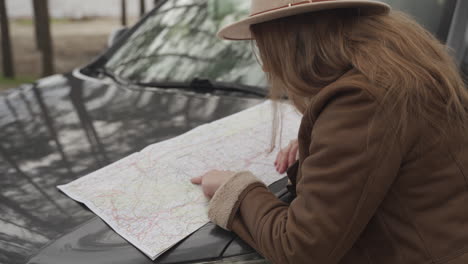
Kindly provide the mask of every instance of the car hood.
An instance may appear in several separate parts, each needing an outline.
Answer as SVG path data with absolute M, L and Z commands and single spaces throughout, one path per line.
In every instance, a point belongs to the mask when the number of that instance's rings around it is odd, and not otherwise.
M 262 100 L 229 95 L 223 96 L 189 94 L 180 92 L 133 90 L 96 80 L 83 80 L 69 73 L 46 78 L 0 94 L 0 168 L 3 176 L 0 191 L 0 263 L 54 263 L 81 263 L 88 258 L 94 263 L 150 263 L 149 259 L 120 237 L 84 206 L 72 200 L 59 191 L 55 186 L 67 183 L 142 149 L 146 146 L 181 134 L 197 126 L 237 112 L 262 102 Z M 173 263 L 203 259 L 211 259 L 224 255 L 234 255 L 253 251 L 232 234 L 210 224 L 209 224 L 161 257 L 159 263 Z M 192 250 L 203 246 L 203 250 Z

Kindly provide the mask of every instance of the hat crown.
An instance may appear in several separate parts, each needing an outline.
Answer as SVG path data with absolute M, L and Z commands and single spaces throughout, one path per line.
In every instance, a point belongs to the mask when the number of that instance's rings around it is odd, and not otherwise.
M 252 39 L 253 37 L 250 30 L 251 25 L 265 22 L 281 18 L 300 14 L 332 9 L 351 8 L 358 8 L 360 12 L 360 15 L 374 15 L 387 14 L 392 8 L 388 5 L 380 0 L 250 0 L 250 16 L 226 26 L 218 31 L 217 35 L 219 38 L 231 40 L 245 40 Z
M 315 2 L 328 1 L 326 0 L 306 0 L 308 1 L 302 0 L 251 0 L 251 4 L 250 15 L 252 16 L 261 13 L 274 10 L 280 8 L 300 3 L 310 3 Z

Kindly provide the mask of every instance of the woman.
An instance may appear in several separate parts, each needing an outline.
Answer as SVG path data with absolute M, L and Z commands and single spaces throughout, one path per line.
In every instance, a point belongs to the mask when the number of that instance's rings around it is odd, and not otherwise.
M 367 0 L 288 1 L 274 0 L 252 0 L 252 15 L 223 29 L 217 34 L 224 39 L 254 39 L 259 50 L 263 68 L 271 84 L 271 95 L 275 100 L 286 94 L 303 116 L 298 136 L 299 164 L 297 173 L 288 173 L 297 195 L 289 205 L 280 201 L 250 172 L 213 171 L 191 181 L 201 185 L 206 195 L 211 196 L 209 216 L 213 222 L 235 233 L 273 263 L 375 263 L 382 264 L 437 263 L 468 264 L 468 143 L 466 138 L 468 94 L 458 71 L 442 44 L 411 19 L 381 3 Z M 282 173 L 295 159 L 295 143 L 278 154 L 277 169 Z

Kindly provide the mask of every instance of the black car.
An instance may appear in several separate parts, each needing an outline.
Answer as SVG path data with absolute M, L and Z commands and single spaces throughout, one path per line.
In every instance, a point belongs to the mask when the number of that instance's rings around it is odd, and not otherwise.
M 243 16 L 248 12 L 249 1 L 229 0 L 165 0 L 136 25 L 119 36 L 113 45 L 92 63 L 71 73 L 56 75 L 0 93 L 0 170 L 2 174 L 0 189 L 0 263 L 68 264 L 73 263 L 152 263 L 150 259 L 118 235 L 88 209 L 59 192 L 56 186 L 70 182 L 154 143 L 174 137 L 200 125 L 237 112 L 262 102 L 267 94 L 266 80 L 252 53 L 252 42 L 229 42 L 216 39 L 215 34 L 218 28 Z M 462 71 L 468 72 L 468 34 L 467 30 L 468 0 L 386 0 L 395 8 L 407 11 L 450 47 Z M 262 257 L 235 235 L 209 223 L 158 258 L 155 263 L 267 263 Z M 284 179 L 269 187 L 275 194 L 285 200 L 289 199 Z

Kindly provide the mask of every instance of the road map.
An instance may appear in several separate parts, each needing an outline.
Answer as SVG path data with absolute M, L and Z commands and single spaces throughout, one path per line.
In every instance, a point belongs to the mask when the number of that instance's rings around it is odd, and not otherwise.
M 249 170 L 268 185 L 284 177 L 277 173 L 273 164 L 279 150 L 287 145 L 289 141 L 296 138 L 301 117 L 293 107 L 284 103 L 279 104 L 280 113 L 278 116 L 282 127 L 276 141 L 275 148 L 271 151 L 271 139 L 273 124 L 272 101 L 265 102 L 235 114 L 207 124 L 202 125 L 186 133 L 174 138 L 148 146 L 142 150 L 90 174 L 65 185 L 57 186 L 60 190 L 73 199 L 84 204 L 100 217 L 118 233 L 153 260 L 172 246 L 201 227 L 209 221 L 207 214 L 209 201 L 204 195 L 200 187 L 191 183 L 190 179 L 214 169 L 235 171 Z

